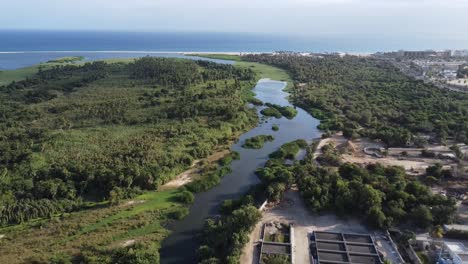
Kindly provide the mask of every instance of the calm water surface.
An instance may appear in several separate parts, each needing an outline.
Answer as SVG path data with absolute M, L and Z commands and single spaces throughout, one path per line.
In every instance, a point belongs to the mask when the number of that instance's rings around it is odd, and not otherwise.
M 147 52 L 134 52 L 112 51 L 106 52 L 80 51 L 82 52 L 74 51 L 70 52 L 54 51 L 48 52 L 24 52 L 4 53 L 0 53 L 0 70 L 11 70 L 30 66 L 56 59 L 64 57 L 79 56 L 84 57 L 84 61 L 92 61 L 119 58 L 138 58 L 147 56 L 151 56 L 173 58 L 182 58 L 200 60 L 207 60 L 219 63 L 228 64 L 233 64 L 233 61 L 212 59 L 203 58 L 191 56 L 186 56 L 180 53 Z
M 298 139 L 312 140 L 319 137 L 320 133 L 317 128 L 319 121 L 311 116 L 301 108 L 297 108 L 298 112 L 297 116 L 291 120 L 284 118 L 278 119 L 270 118 L 256 127 L 242 135 L 237 143 L 231 149 L 240 153 L 240 160 L 232 162 L 232 172 L 224 177 L 219 185 L 205 192 L 196 195 L 194 204 L 190 208 L 190 212 L 187 217 L 170 225 L 172 233 L 163 243 L 161 251 L 161 263 L 167 264 L 178 263 L 196 263 L 196 251 L 200 244 L 197 236 L 201 230 L 206 218 L 218 214 L 219 205 L 223 200 L 239 198 L 243 194 L 253 185 L 260 182 L 254 173 L 257 168 L 262 167 L 267 160 L 270 153 L 276 150 L 283 144 Z M 281 90 L 286 86 L 285 82 L 274 81 L 262 78 L 257 84 L 254 90 L 257 98 L 263 101 L 283 105 L 291 105 L 287 99 L 288 93 Z M 261 134 L 273 134 L 276 140 L 266 143 L 262 149 L 245 149 L 241 147 L 246 139 Z M 279 125 L 280 129 L 276 132 L 271 129 L 273 124 Z

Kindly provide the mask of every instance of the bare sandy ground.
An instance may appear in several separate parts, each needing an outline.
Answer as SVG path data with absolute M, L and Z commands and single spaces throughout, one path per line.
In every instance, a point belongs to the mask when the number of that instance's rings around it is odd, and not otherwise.
M 314 154 L 314 158 L 316 158 L 322 154 L 321 148 L 330 143 L 339 149 L 341 149 L 345 146 L 349 149 L 352 144 L 352 151 L 346 151 L 340 156 L 344 162 L 355 163 L 365 165 L 379 163 L 386 166 L 402 166 L 409 175 L 419 175 L 425 173 L 426 168 L 436 163 L 440 163 L 444 165 L 449 165 L 450 162 L 438 159 L 421 158 L 419 155 L 422 149 L 408 148 L 393 148 L 389 149 L 389 156 L 380 158 L 368 155 L 364 153 L 364 149 L 369 147 L 376 148 L 384 148 L 383 144 L 365 138 L 349 141 L 342 136 L 342 133 L 338 133 L 329 138 L 323 139 L 319 142 L 317 149 Z M 433 151 L 438 151 L 447 152 L 448 148 L 445 146 L 431 146 L 429 149 Z M 407 157 L 399 157 L 399 154 L 403 151 L 407 151 L 410 155 Z
M 346 140 L 342 135 L 342 132 L 340 132 L 328 138 L 322 139 L 320 140 L 314 153 L 313 158 L 315 159 L 322 154 L 322 150 L 321 152 L 322 147 L 330 143 L 331 143 L 336 146 L 343 144 L 347 141 Z
M 464 78 L 466 79 L 459 79 L 448 81 L 448 83 L 453 85 L 462 86 L 468 87 L 468 78 Z
M 400 166 L 405 168 L 405 171 L 410 174 L 417 174 L 424 173 L 425 169 L 431 165 L 423 160 L 419 161 L 413 160 L 400 160 L 393 157 L 389 157 L 379 158 L 368 156 L 357 157 L 349 154 L 345 154 L 341 156 L 345 162 L 356 163 L 365 165 L 379 163 L 386 166 Z
M 199 170 L 200 169 L 198 165 L 202 161 L 200 160 L 196 160 L 189 169 L 183 172 L 177 176 L 172 180 L 161 186 L 160 185 L 160 190 L 164 190 L 177 188 L 193 181 L 194 177 Z M 222 150 L 216 152 L 209 156 L 206 160 L 211 163 L 217 161 L 225 156 L 231 152 L 228 150 Z

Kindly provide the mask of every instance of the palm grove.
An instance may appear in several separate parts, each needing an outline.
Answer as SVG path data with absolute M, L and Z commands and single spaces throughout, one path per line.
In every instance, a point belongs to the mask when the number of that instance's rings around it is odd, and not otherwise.
M 61 212 L 79 210 L 84 207 L 86 201 L 98 201 L 109 198 L 118 199 L 129 197 L 144 190 L 154 190 L 160 185 L 191 165 L 194 160 L 205 157 L 211 153 L 215 146 L 226 144 L 238 133 L 251 126 L 256 120 L 254 112 L 246 107 L 245 101 L 250 95 L 249 90 L 256 75 L 250 70 L 208 62 L 145 57 L 128 64 L 99 62 L 87 63 L 81 66 L 63 66 L 41 71 L 33 77 L 0 88 L 0 224 L 18 223 L 40 217 L 48 217 Z
M 421 134 L 429 135 L 442 143 L 450 137 L 460 142 L 468 142 L 468 95 L 441 89 L 407 77 L 389 63 L 381 60 L 351 56 L 330 56 L 321 58 L 303 57 L 283 55 L 276 56 L 258 55 L 248 55 L 245 59 L 271 64 L 288 70 L 297 82 L 292 92 L 294 102 L 322 120 L 319 127 L 325 130 L 342 130 L 347 138 L 366 136 L 383 142 L 390 146 L 405 146 L 416 144 Z M 365 216 L 369 224 L 379 228 L 411 223 L 425 228 L 454 221 L 455 205 L 453 200 L 432 193 L 424 184 L 406 174 L 402 168 L 377 165 L 370 165 L 364 168 L 354 164 L 343 164 L 340 159 L 340 154 L 331 146 L 327 145 L 322 148 L 323 155 L 317 159 L 320 166 L 310 162 L 294 169 L 300 191 L 305 200 L 313 211 L 332 210 L 341 215 L 357 214 Z M 271 169 L 265 168 L 261 173 L 273 179 L 276 172 L 274 165 Z M 433 175 L 431 166 L 427 173 Z M 271 198 L 281 197 L 278 193 Z
M 364 167 L 354 164 L 342 163 L 339 153 L 331 146 L 326 146 L 321 150 L 325 154 L 317 160 L 312 159 L 315 146 L 307 147 L 306 143 L 300 140 L 286 144 L 270 155 L 270 159 L 263 168 L 256 170 L 261 183 L 241 199 L 225 201 L 221 209 L 221 218 L 207 221 L 204 231 L 204 242 L 199 251 L 200 263 L 238 263 L 243 248 L 248 241 L 248 236 L 261 216 L 251 207 L 267 198 L 274 202 L 279 202 L 285 193 L 293 184 L 297 184 L 301 195 L 312 212 L 332 211 L 342 216 L 355 216 L 365 220 L 371 227 L 384 228 L 400 225 L 422 228 L 427 228 L 452 222 L 456 213 L 455 200 L 434 193 L 417 179 L 407 175 L 401 167 L 387 167 L 377 164 Z M 468 134 L 468 95 L 443 90 L 406 77 L 391 65 L 385 62 L 367 58 L 330 56 L 322 59 L 284 55 L 244 55 L 243 60 L 265 63 L 288 70 L 297 82 L 294 87 L 292 101 L 323 121 L 319 127 L 324 130 L 343 131 L 347 137 L 366 136 L 383 141 L 389 146 L 404 146 L 415 144 L 420 134 L 428 134 L 442 142 L 450 137 L 466 143 Z M 283 161 L 294 157 L 300 148 L 307 148 L 308 154 L 303 161 L 287 166 Z
M 354 56 L 329 56 L 321 58 L 291 56 L 285 55 L 272 56 L 258 55 L 247 55 L 245 59 L 273 65 L 288 70 L 297 82 L 292 91 L 294 103 L 303 108 L 322 121 L 319 127 L 324 131 L 333 130 L 343 130 L 348 136 L 364 136 L 381 140 L 389 146 L 405 146 L 415 143 L 422 134 L 431 136 L 436 140 L 443 142 L 451 137 L 459 142 L 468 142 L 468 94 L 444 90 L 403 75 L 399 70 L 388 62 L 371 58 L 362 58 Z

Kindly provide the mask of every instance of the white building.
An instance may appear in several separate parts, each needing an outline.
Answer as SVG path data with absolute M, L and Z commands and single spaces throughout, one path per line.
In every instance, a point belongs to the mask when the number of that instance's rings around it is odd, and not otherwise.
M 468 56 L 468 50 L 456 50 L 454 51 L 453 52 L 453 56 L 456 57 L 463 57 Z
M 468 250 L 462 243 L 452 242 L 444 242 L 444 246 L 447 251 L 450 255 L 454 264 L 468 264 Z

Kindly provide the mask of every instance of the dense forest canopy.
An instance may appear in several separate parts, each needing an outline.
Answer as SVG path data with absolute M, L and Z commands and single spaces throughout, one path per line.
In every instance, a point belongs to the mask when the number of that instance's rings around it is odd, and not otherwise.
M 320 127 L 325 130 L 345 130 L 350 135 L 361 135 L 379 139 L 391 146 L 401 146 L 412 144 L 416 136 L 420 134 L 432 135 L 435 139 L 443 141 L 451 136 L 460 142 L 468 142 L 468 94 L 441 89 L 406 76 L 388 62 L 371 58 L 351 56 L 326 56 L 322 58 L 284 55 L 248 55 L 241 57 L 245 60 L 260 62 L 276 66 L 288 70 L 297 82 L 292 92 L 294 102 L 322 120 Z
M 440 195 L 433 195 L 429 188 L 406 175 L 403 169 L 399 167 L 385 167 L 376 163 L 363 168 L 356 164 L 345 163 L 339 167 L 338 171 L 323 167 L 318 167 L 313 164 L 308 164 L 296 168 L 295 173 L 298 177 L 298 184 L 300 191 L 308 206 L 314 211 L 333 210 L 341 215 L 356 215 L 365 217 L 367 223 L 374 227 L 385 228 L 396 225 L 411 223 L 420 228 L 426 228 L 436 225 L 441 225 L 453 222 L 456 210 L 455 201 Z
M 59 212 L 79 209 L 83 200 L 106 199 L 113 190 L 124 197 L 143 190 L 153 190 L 176 174 L 190 166 L 194 160 L 205 157 L 210 154 L 215 147 L 226 143 L 236 134 L 252 125 L 256 119 L 255 112 L 247 107 L 249 91 L 256 77 L 253 71 L 204 61 L 145 57 L 128 64 L 99 62 L 87 63 L 81 66 L 62 66 L 47 70 L 41 70 L 31 78 L 0 87 L 0 223 L 18 223 L 32 218 L 48 216 Z

